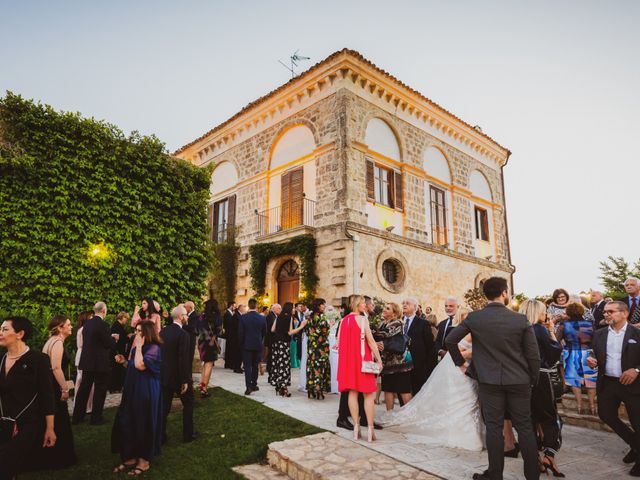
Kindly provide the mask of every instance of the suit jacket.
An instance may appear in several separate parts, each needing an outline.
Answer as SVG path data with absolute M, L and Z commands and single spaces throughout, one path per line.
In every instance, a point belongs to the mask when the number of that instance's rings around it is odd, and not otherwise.
M 445 339 L 451 331 L 455 328 L 452 324 L 453 319 L 452 317 L 450 323 L 448 318 L 439 323 L 437 327 L 437 333 L 435 341 L 435 346 L 436 352 L 443 350 L 447 350 Z
M 623 340 L 623 346 L 621 360 L 621 368 L 622 372 L 631 368 L 640 368 L 640 329 L 627 325 L 626 331 Z M 607 341 L 609 333 L 609 328 L 595 331 L 592 341 L 592 348 L 598 363 L 598 374 L 596 386 L 597 391 L 600 392 L 603 386 L 602 378 L 605 374 L 607 353 Z M 624 387 L 630 390 L 635 395 L 640 394 L 640 376 L 630 385 Z
M 128 338 L 127 333 L 124 326 L 116 320 L 112 325 L 110 330 L 111 334 L 119 334 L 119 338 L 116 342 L 116 353 L 124 355 L 127 353 L 127 348 Z
M 481 310 L 470 313 L 466 319 L 450 333 L 445 342 L 455 364 L 460 367 L 465 361 L 457 345 L 467 334 L 472 333 L 473 355 L 472 359 L 473 369 L 480 383 L 496 385 L 537 385 L 540 366 L 540 356 L 536 339 L 533 329 L 525 315 L 514 312 L 502 304 L 491 302 Z
M 600 323 L 604 318 L 604 308 L 607 302 L 603 300 L 592 310 L 592 314 L 594 318 L 594 329 L 607 328 L 609 325 L 601 325 Z
M 258 351 L 262 350 L 265 341 L 265 337 L 267 329 L 265 318 L 254 310 L 255 311 L 250 311 L 241 316 L 238 328 L 239 345 L 243 350 L 254 351 Z
M 422 318 L 416 315 L 411 324 L 407 333 L 411 339 L 409 350 L 410 350 L 414 365 L 411 373 L 412 383 L 425 381 L 429 376 L 437 364 L 437 353 L 435 346 L 430 324 Z
M 172 323 L 161 330 L 160 336 L 163 341 L 161 346 L 162 354 L 161 377 L 161 384 L 163 388 L 167 388 L 179 390 L 182 384 L 189 383 L 192 381 L 191 368 L 192 363 L 190 353 L 191 343 L 189 333 L 176 323 Z
M 230 336 L 232 337 L 238 334 L 234 331 L 231 330 L 236 330 L 234 323 L 234 314 L 228 311 L 228 309 L 224 311 L 223 318 L 223 324 L 222 324 L 224 332 L 224 336 L 221 338 L 227 338 Z
M 633 314 L 629 316 L 628 321 L 632 324 L 636 324 L 640 323 L 640 303 L 638 303 L 637 307 Z M 631 309 L 630 304 L 630 296 L 626 296 L 619 301 L 626 303 L 628 307 L 629 305 L 629 309 Z
M 271 328 L 277 317 L 273 312 L 269 312 L 266 317 L 266 334 L 264 342 L 265 346 L 269 346 L 270 348 L 272 341 L 272 337 Z
M 96 315 L 85 323 L 83 329 L 83 346 L 78 367 L 80 370 L 92 372 L 110 372 L 112 365 L 111 359 L 115 355 L 116 345 L 115 339 L 111 337 L 109 325 L 100 317 Z
M 199 315 L 194 309 L 189 315 L 187 321 L 182 328 L 189 334 L 190 338 L 190 358 L 193 358 L 195 354 L 197 335 L 197 323 Z

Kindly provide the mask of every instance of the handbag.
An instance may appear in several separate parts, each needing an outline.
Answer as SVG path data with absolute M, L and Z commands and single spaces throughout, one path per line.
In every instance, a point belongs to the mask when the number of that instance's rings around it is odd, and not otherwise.
M 386 340 L 384 346 L 386 351 L 393 353 L 401 354 L 406 352 L 408 348 L 410 341 L 409 335 L 405 334 L 399 334 L 391 337 Z
M 364 361 L 365 353 L 365 332 L 361 327 L 361 333 L 360 338 L 361 342 L 361 356 L 362 360 L 361 371 L 363 373 L 369 373 L 377 375 L 381 373 L 382 369 L 382 365 L 373 361 Z

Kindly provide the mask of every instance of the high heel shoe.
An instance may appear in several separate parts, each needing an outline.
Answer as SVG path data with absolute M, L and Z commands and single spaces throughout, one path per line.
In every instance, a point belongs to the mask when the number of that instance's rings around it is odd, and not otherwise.
M 553 458 L 545 455 L 544 459 L 543 459 L 542 463 L 543 467 L 544 465 L 545 473 L 550 469 L 554 477 L 563 478 L 565 477 L 565 474 L 564 474 L 558 470 L 554 463 Z
M 280 395 L 284 397 L 291 397 L 291 394 L 286 387 L 282 387 L 280 390 Z
M 360 427 L 359 422 L 354 422 L 353 429 L 353 440 L 356 441 L 360 439 Z
M 375 431 L 374 427 L 369 425 L 368 430 L 367 440 L 370 444 L 371 443 L 376 440 Z
M 514 458 L 518 458 L 518 455 L 520 451 L 519 443 L 515 443 L 513 449 L 504 452 L 504 457 Z
M 315 391 L 311 390 L 307 390 L 308 398 L 309 399 L 314 398 L 314 399 L 316 398 Z

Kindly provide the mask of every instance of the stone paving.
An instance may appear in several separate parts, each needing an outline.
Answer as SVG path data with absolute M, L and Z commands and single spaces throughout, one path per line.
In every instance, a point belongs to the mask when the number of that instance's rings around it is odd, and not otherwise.
M 563 432 L 564 444 L 557 459 L 561 470 L 568 479 L 606 479 L 626 477 L 630 467 L 622 463 L 621 459 L 627 451 L 626 446 L 615 434 L 565 425 Z M 371 444 L 361 440 L 358 444 L 368 449 L 377 451 L 415 468 L 443 478 L 454 480 L 470 479 L 473 473 L 484 471 L 487 465 L 486 452 L 472 452 L 454 449 L 428 447 L 410 442 L 401 434 L 386 429 L 376 432 L 378 440 Z M 339 396 L 328 394 L 325 400 L 307 399 L 307 394 L 296 391 L 298 369 L 292 369 L 294 384 L 290 390 L 293 395 L 289 398 L 277 397 L 274 390 L 267 382 L 267 375 L 260 376 L 258 382 L 261 391 L 253 393 L 249 398 L 298 419 L 335 433 L 349 443 L 353 443 L 350 432 L 336 427 L 335 423 L 337 415 Z M 222 368 L 222 362 L 217 362 L 210 384 L 243 395 L 245 389 L 244 376 Z M 522 460 L 506 458 L 504 480 L 522 480 Z M 382 412 L 383 406 L 376 406 Z

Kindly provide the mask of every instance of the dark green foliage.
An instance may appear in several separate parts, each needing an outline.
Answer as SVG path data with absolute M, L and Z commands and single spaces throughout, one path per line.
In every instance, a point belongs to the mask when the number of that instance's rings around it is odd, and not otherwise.
M 640 277 L 640 260 L 636 261 L 633 267 L 622 257 L 617 257 L 609 256 L 606 261 L 600 261 L 601 279 L 606 290 L 605 295 L 616 299 L 620 299 L 626 295 L 623 284 L 626 279 L 631 276 Z
M 196 399 L 194 414 L 194 423 L 201 437 L 191 443 L 181 443 L 182 421 L 181 412 L 170 413 L 168 427 L 169 443 L 163 447 L 161 455 L 152 461 L 151 469 L 144 475 L 144 479 L 173 479 L 178 480 L 243 478 L 231 470 L 232 466 L 264 462 L 268 443 L 319 433 L 323 431 L 255 402 L 215 387 L 207 400 Z M 85 423 L 74 428 L 76 450 L 79 458 L 79 465 L 69 469 L 20 475 L 20 480 L 57 480 L 130 478 L 125 475 L 115 476 L 111 470 L 120 463 L 119 456 L 110 453 L 110 436 L 115 409 L 105 410 L 107 424 L 102 426 L 91 426 Z
M 121 310 L 131 311 L 143 295 L 152 295 L 166 307 L 186 299 L 198 300 L 203 293 L 208 265 L 206 211 L 210 172 L 168 156 L 163 145 L 158 139 L 133 133 L 128 138 L 116 126 L 82 117 L 78 114 L 56 112 L 51 107 L 33 103 L 9 92 L 0 101 L 0 305 L 5 310 L 38 310 L 45 306 L 49 311 L 63 312 L 74 318 L 79 311 L 91 308 L 96 300 L 106 300 L 111 314 Z M 97 255 L 89 254 L 95 247 Z
M 257 296 L 261 297 L 264 295 L 266 283 L 266 270 L 268 261 L 273 258 L 286 255 L 298 255 L 300 259 L 300 264 L 301 274 L 300 281 L 305 294 L 299 299 L 302 301 L 310 301 L 314 298 L 319 279 L 315 272 L 316 260 L 316 242 L 314 237 L 310 235 L 301 235 L 281 243 L 261 243 L 255 244 L 249 247 L 251 259 L 250 273 L 251 277 L 251 285 Z
M 464 298 L 467 305 L 471 310 L 479 310 L 485 307 L 488 302 L 481 288 L 474 288 L 469 290 L 464 294 Z
M 235 299 L 237 280 L 236 273 L 238 261 L 238 255 L 239 247 L 233 243 L 213 243 L 211 247 L 212 258 L 210 263 L 208 281 L 209 297 L 217 299 L 220 303 L 234 301 Z

